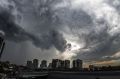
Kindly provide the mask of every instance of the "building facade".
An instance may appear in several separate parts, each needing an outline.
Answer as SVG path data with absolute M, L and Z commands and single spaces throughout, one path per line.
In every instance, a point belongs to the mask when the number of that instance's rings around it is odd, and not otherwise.
M 33 68 L 33 64 L 32 61 L 27 61 L 27 62 L 26 66 L 31 69 Z
M 52 63 L 49 63 L 48 68 L 48 69 L 52 69 Z
M 39 65 L 38 60 L 39 59 L 34 59 L 33 62 L 33 68 L 36 69 L 38 68 L 38 63 Z
M 70 60 L 65 60 L 53 59 L 52 62 L 52 68 L 54 69 L 58 68 L 56 69 L 65 69 L 70 68 Z
M 83 62 L 81 61 L 83 60 L 78 59 L 77 60 L 73 60 L 73 68 L 76 69 L 82 69 Z
M 54 69 L 62 67 L 61 66 L 61 60 L 57 59 L 53 59 L 52 62 L 52 68 Z
M 70 67 L 70 60 L 65 60 L 65 69 L 71 68 Z
M 42 68 L 47 68 L 47 61 L 46 60 L 42 60 L 40 66 Z

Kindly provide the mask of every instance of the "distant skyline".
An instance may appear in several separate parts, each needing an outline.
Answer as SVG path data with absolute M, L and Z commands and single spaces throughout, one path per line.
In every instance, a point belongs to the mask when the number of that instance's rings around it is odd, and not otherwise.
M 4 52 L 2 56 L 2 61 L 8 60 L 12 62 L 12 63 L 21 64 L 25 64 L 25 61 L 35 59 L 44 60 L 44 59 L 48 61 L 48 62 L 52 62 L 50 61 L 55 58 L 60 59 L 67 59 L 71 60 L 76 59 L 80 59 L 84 61 L 84 66 L 91 64 L 102 65 L 120 65 L 120 11 L 120 1 L 118 0 L 0 0 L 0 36 L 4 38 L 6 42 L 6 44 Z

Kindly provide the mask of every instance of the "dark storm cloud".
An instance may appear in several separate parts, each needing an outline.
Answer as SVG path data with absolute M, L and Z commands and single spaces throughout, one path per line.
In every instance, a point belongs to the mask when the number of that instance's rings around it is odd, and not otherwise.
M 0 30 L 4 32 L 6 34 L 2 36 L 4 38 L 8 40 L 15 41 L 15 42 L 19 42 L 28 40 L 32 41 L 35 45 L 43 49 L 48 49 L 52 47 L 52 46 L 57 47 L 55 48 L 62 52 L 63 51 L 65 50 L 66 46 L 66 41 L 63 37 L 62 34 L 59 33 L 59 32 L 52 30 L 45 34 L 40 36 L 41 37 L 38 37 L 34 35 L 27 32 L 18 25 L 15 23 L 15 19 L 13 14 L 8 11 L 1 7 L 0 14 Z
M 80 51 L 84 54 L 79 54 L 78 53 L 77 58 L 81 57 L 79 58 L 94 60 L 102 60 L 103 56 L 112 55 L 117 52 L 120 51 L 120 45 L 119 47 L 120 41 L 120 39 L 118 42 L 117 38 L 118 40 L 120 38 L 119 35 L 116 35 L 112 37 L 106 36 L 105 39 L 98 38 L 93 40 L 92 38 L 91 42 L 92 43 L 94 44 L 91 44 L 89 46 L 89 43 L 87 44 L 88 46 L 83 49 L 84 50 L 85 49 L 89 49 L 89 51 L 82 51 L 84 52 Z M 92 42 L 93 41 L 97 40 L 95 41 L 97 41 L 95 44 Z M 117 41 L 117 43 L 115 43 L 115 41 L 116 39 Z M 104 38 L 103 36 L 102 38 Z M 89 39 L 89 36 L 88 37 Z
M 50 32 L 46 33 L 43 35 L 37 38 L 36 36 L 29 36 L 32 37 L 33 41 L 34 39 L 33 43 L 37 46 L 42 48 L 43 49 L 48 49 L 52 47 L 53 46 L 58 50 L 62 52 L 65 51 L 67 45 L 67 41 L 63 38 L 63 35 L 58 32 L 54 30 L 51 31 L 48 31 Z
M 32 41 L 33 44 L 43 49 L 48 49 L 54 46 L 57 49 L 63 52 L 65 50 L 66 46 L 67 40 L 73 43 L 77 43 L 76 42 L 75 36 L 79 39 L 77 40 L 78 44 L 76 44 L 84 47 L 78 50 L 80 51 L 73 52 L 71 52 L 75 54 L 75 58 L 80 58 L 80 59 L 97 61 L 100 60 L 108 60 L 104 58 L 104 56 L 109 57 L 109 55 L 111 59 L 115 59 L 114 58 L 110 56 L 115 54 L 115 53 L 120 51 L 120 36 L 119 26 L 120 28 L 119 19 L 120 15 L 119 14 L 120 7 L 119 0 L 112 1 L 110 0 L 102 1 L 104 0 L 58 0 L 30 0 L 32 1 L 26 0 L 9 0 L 9 1 L 14 3 L 17 10 L 21 15 L 22 21 L 23 26 L 16 24 L 13 17 L 15 16 L 8 11 L 4 10 L 0 12 L 0 24 L 1 24 L 0 28 L 4 33 L 5 31 L 5 38 L 12 41 L 26 41 L 24 40 Z M 68 44 L 68 49 L 71 50 L 72 44 Z M 10 6 L 11 10 L 14 7 Z M 65 38 L 62 36 L 66 35 L 66 37 Z M 22 26 L 23 27 L 25 28 L 23 30 Z M 69 39 L 69 38 L 73 38 L 74 39 Z M 82 43 L 78 43 L 82 41 Z M 71 55 L 72 59 L 73 55 Z
M 19 41 L 17 42 L 22 41 L 28 39 L 28 36 L 26 32 L 20 27 L 15 23 L 15 18 L 14 17 L 9 11 L 5 10 L 3 10 L 5 9 L 1 7 L 0 10 L 1 8 L 0 13 L 0 30 L 4 32 L 6 34 L 1 37 L 5 37 L 3 38 L 7 39 L 15 41 Z
M 119 0 L 115 0 L 109 1 L 111 0 L 107 0 L 105 1 L 113 7 L 119 12 L 120 8 L 120 1 Z
M 114 55 L 112 54 L 116 54 L 115 53 L 120 51 L 120 39 L 119 41 L 120 37 L 120 33 L 114 34 L 111 36 L 109 33 L 110 29 L 108 25 L 109 24 L 103 24 L 108 22 L 104 21 L 104 20 L 105 19 L 101 20 L 105 22 L 103 23 L 104 22 L 100 23 L 102 22 L 99 22 L 100 26 L 102 23 L 104 27 L 105 28 L 99 31 L 101 32 L 96 32 L 96 30 L 94 30 L 88 34 L 85 34 L 84 37 L 83 37 L 86 42 L 87 43 L 83 49 L 80 49 L 80 53 L 77 54 L 77 58 L 80 58 L 84 60 L 89 60 L 96 61 L 94 60 L 98 61 L 102 60 L 102 61 L 115 59 L 111 57 L 108 56 Z M 106 56 L 110 58 L 111 59 L 104 58 L 102 57 Z
M 90 33 L 90 30 L 92 27 L 88 30 L 87 29 L 88 34 L 86 33 L 82 34 L 83 36 L 84 41 L 85 39 L 86 44 L 84 48 L 80 49 L 80 52 L 73 58 L 80 58 L 84 60 L 88 60 L 97 61 L 101 60 L 103 61 L 114 60 L 114 59 L 118 60 L 119 58 L 120 57 L 115 58 L 117 57 L 111 57 L 111 56 L 120 51 L 120 35 L 119 37 L 120 33 L 119 28 L 120 26 L 118 21 L 119 21 L 118 17 L 120 16 L 119 14 L 119 10 L 120 2 L 118 0 L 114 1 L 107 0 L 109 1 L 107 3 L 103 1 L 103 2 L 97 5 L 101 6 L 99 8 L 98 7 L 99 11 L 98 13 L 94 14 L 95 16 L 91 15 L 93 20 L 96 23 L 94 24 L 93 22 L 93 28 L 94 28 Z M 100 18 L 96 19 L 96 17 L 94 17 L 98 15 L 100 11 L 104 16 L 103 16 L 99 15 L 102 16 Z M 101 5 L 105 3 L 107 6 L 102 7 L 104 6 Z M 96 9 L 96 12 L 98 11 Z M 103 57 L 106 56 L 106 58 Z M 105 10 L 106 12 L 103 11 Z M 82 37 L 81 35 L 80 37 Z

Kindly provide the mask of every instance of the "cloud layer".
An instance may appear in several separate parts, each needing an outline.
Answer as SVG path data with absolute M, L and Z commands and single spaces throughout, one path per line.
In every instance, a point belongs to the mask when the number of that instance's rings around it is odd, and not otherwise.
M 120 17 L 120 11 L 119 13 L 120 7 L 120 1 L 118 0 L 110 1 L 112 0 L 60 0 L 62 1 L 54 0 L 31 0 L 33 1 L 25 0 L 10 0 L 12 1 L 6 0 L 1 0 L 0 5 L 1 5 L 0 18 L 0 30 L 1 30 L 5 33 L 5 37 L 7 40 L 16 41 L 30 41 L 36 46 L 46 50 L 47 49 L 51 49 L 49 48 L 54 47 L 58 50 L 63 53 L 58 55 L 61 58 L 70 58 L 70 59 L 74 58 L 78 58 L 82 59 L 86 61 L 88 60 L 95 61 L 104 61 L 102 62 L 108 61 L 107 57 L 111 58 L 110 60 L 116 59 L 117 62 L 120 58 L 116 58 L 115 54 L 117 54 L 120 50 L 120 23 L 119 25 Z M 65 49 L 68 48 L 67 50 Z
M 66 49 L 66 41 L 63 37 L 62 34 L 61 34 L 57 31 L 51 28 L 47 31 L 38 36 L 34 34 L 30 33 L 26 31 L 19 25 L 17 23 L 15 20 L 18 20 L 14 17 L 17 16 L 10 11 L 11 8 L 9 6 L 7 9 L 1 6 L 0 9 L 1 9 L 0 12 L 0 29 L 4 34 L 5 35 L 0 35 L 4 38 L 11 41 L 18 42 L 26 41 L 27 40 L 32 41 L 32 42 L 34 45 L 39 47 L 43 49 L 48 49 L 52 47 L 53 46 L 58 50 L 62 52 L 63 51 Z

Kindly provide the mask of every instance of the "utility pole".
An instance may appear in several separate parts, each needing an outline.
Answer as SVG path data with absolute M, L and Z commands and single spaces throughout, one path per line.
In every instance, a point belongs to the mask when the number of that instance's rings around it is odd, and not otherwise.
M 0 36 L 0 59 L 1 59 L 3 51 L 5 46 L 5 43 L 4 38 L 3 40 Z

